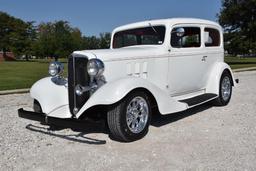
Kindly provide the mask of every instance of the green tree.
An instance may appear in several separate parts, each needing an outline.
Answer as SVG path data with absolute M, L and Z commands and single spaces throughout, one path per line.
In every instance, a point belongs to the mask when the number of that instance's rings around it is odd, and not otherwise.
M 256 0 L 222 0 L 222 7 L 220 13 L 219 12 L 218 17 L 219 23 L 223 26 L 225 33 L 224 35 L 225 39 L 225 47 L 228 52 L 234 54 L 247 54 L 251 53 L 255 54 L 256 52 L 256 33 L 255 35 L 256 29 Z
M 36 28 L 35 30 L 34 22 L 28 22 L 21 24 L 21 23 L 17 26 L 16 27 L 17 31 L 15 32 L 13 32 L 14 38 L 15 36 L 15 41 L 12 42 L 12 47 L 10 48 L 12 52 L 13 52 L 17 55 L 25 55 L 26 60 L 28 61 L 30 56 L 31 57 L 34 54 L 33 49 L 33 44 L 35 43 L 36 39 Z
M 101 48 L 99 46 L 99 39 L 95 36 L 91 36 L 89 37 L 83 37 L 83 48 L 86 49 L 97 49 Z
M 11 36 L 11 32 L 12 34 L 13 30 L 11 26 L 11 20 L 14 20 L 14 18 L 3 12 L 0 12 L 0 50 L 4 51 L 3 52 L 3 56 L 6 60 L 6 53 L 10 48 Z
M 77 28 L 72 27 L 67 21 L 62 21 L 62 20 L 54 22 L 41 23 L 37 26 L 34 25 L 34 22 L 25 22 L 20 19 L 15 18 L 5 13 L 0 12 L 0 48 L 3 52 L 6 58 L 6 51 L 12 51 L 17 55 L 21 56 L 25 55 L 26 59 L 28 60 L 30 56 L 34 55 L 41 58 L 48 57 L 54 57 L 56 61 L 61 57 L 66 57 L 74 51 L 76 50 L 89 49 L 104 49 L 109 48 L 110 44 L 111 34 L 109 33 L 101 33 L 100 37 L 92 36 L 82 36 L 81 31 Z
M 81 50 L 83 41 L 82 36 L 80 30 L 77 28 L 72 28 L 67 21 L 57 21 L 53 23 L 50 22 L 46 23 L 41 23 L 38 27 L 38 37 L 37 42 L 35 46 L 35 51 L 37 55 L 37 56 L 46 57 L 54 57 L 56 61 L 59 57 L 66 57 L 70 54 L 75 50 Z
M 33 38 L 32 38 L 34 34 L 33 22 L 25 22 L 20 19 L 11 16 L 6 13 L 2 12 L 0 12 L 0 49 L 1 51 L 2 49 L 4 58 L 7 59 L 6 52 L 9 51 L 13 51 L 16 55 L 27 54 L 31 53 L 31 42 Z
M 71 34 L 72 44 L 72 48 L 73 52 L 75 50 L 82 50 L 83 48 L 82 43 L 83 45 L 83 40 L 81 31 L 77 28 L 73 28 Z
M 34 46 L 34 51 L 36 55 L 36 56 L 43 57 L 53 57 L 55 52 L 56 47 L 54 33 L 54 28 L 52 23 L 48 22 L 49 23 L 42 23 L 38 25 L 37 30 L 37 40 L 35 45 Z
M 100 36 L 99 47 L 102 49 L 106 49 L 110 47 L 111 34 L 109 33 L 101 33 Z
M 100 37 L 92 36 L 84 36 L 83 39 L 82 49 L 106 49 L 110 47 L 111 35 L 110 33 L 100 33 Z

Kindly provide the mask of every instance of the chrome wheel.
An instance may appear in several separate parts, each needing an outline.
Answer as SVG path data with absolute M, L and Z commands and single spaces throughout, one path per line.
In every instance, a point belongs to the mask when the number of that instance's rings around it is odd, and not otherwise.
M 111 105 L 107 114 L 107 119 L 108 125 L 110 132 L 112 138 L 123 141 L 128 142 L 139 140 L 147 134 L 152 114 L 150 105 L 151 107 L 151 102 L 149 97 L 145 92 L 137 90 L 135 90 L 131 92 L 119 102 L 112 106 Z
M 130 102 L 127 107 L 126 114 L 126 122 L 128 127 L 132 133 L 140 133 L 146 127 L 148 120 L 149 112 L 149 108 L 147 103 L 145 99 L 141 97 L 138 96 L 138 97 L 133 98 Z
M 225 76 L 222 81 L 221 86 L 221 91 L 222 97 L 224 101 L 228 101 L 230 97 L 231 93 L 231 82 L 229 77 L 227 76 Z

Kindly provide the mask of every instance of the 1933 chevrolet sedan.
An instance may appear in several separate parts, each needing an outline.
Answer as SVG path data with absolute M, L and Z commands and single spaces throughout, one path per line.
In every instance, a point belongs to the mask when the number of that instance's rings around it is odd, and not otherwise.
M 76 51 L 71 54 L 68 60 L 68 74 L 67 78 L 62 76 L 63 70 L 63 65 L 58 62 L 50 63 L 49 68 L 50 77 L 44 78 L 35 83 L 32 87 L 30 91 L 31 96 L 34 100 L 34 112 L 26 111 L 22 109 L 18 110 L 19 116 L 23 118 L 39 121 L 51 125 L 64 125 L 68 127 L 72 127 L 77 123 L 82 123 L 83 118 L 94 115 L 87 112 L 93 109 L 99 109 L 106 111 L 105 117 L 107 121 L 110 133 L 115 139 L 122 141 L 133 141 L 142 138 L 148 131 L 152 113 L 152 107 L 155 106 L 161 114 L 168 114 L 185 110 L 209 101 L 214 101 L 215 104 L 223 106 L 228 104 L 230 100 L 232 92 L 232 86 L 237 85 L 230 68 L 224 61 L 224 54 L 222 29 L 217 23 L 205 20 L 184 18 L 174 18 L 172 19 L 152 20 L 130 24 L 116 28 L 112 34 L 110 49 L 100 50 L 94 50 Z

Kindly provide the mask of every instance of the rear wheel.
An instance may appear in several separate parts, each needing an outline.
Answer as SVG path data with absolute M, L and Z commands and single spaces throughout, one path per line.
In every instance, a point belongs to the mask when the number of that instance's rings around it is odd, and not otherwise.
M 127 96 L 122 100 L 115 105 L 110 108 L 107 115 L 108 127 L 109 125 L 110 132 L 113 138 L 118 140 L 127 142 L 134 141 L 140 139 L 146 135 L 148 131 L 149 124 L 151 119 L 151 113 L 150 102 L 149 98 L 146 93 L 138 91 L 134 91 Z
M 215 104 L 219 106 L 224 106 L 228 104 L 231 98 L 232 92 L 232 79 L 230 74 L 226 71 L 224 71 L 221 77 L 219 85 L 219 97 L 215 100 Z

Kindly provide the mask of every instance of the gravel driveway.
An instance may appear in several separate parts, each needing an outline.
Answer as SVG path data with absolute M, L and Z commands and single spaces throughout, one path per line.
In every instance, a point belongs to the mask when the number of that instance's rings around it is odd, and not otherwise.
M 93 128 L 83 133 L 66 129 L 55 131 L 49 131 L 47 126 L 43 126 L 36 122 L 18 118 L 17 113 L 17 108 L 24 107 L 31 110 L 32 102 L 28 94 L 8 95 L 0 96 L 0 170 L 91 170 L 256 170 L 256 71 L 246 72 L 236 73 L 235 76 L 240 79 L 240 83 L 234 91 L 230 104 L 225 107 L 213 107 L 206 104 L 187 111 L 176 114 L 166 115 L 154 120 L 147 136 L 141 140 L 131 143 L 122 143 L 114 141 L 109 138 L 108 134 Z

